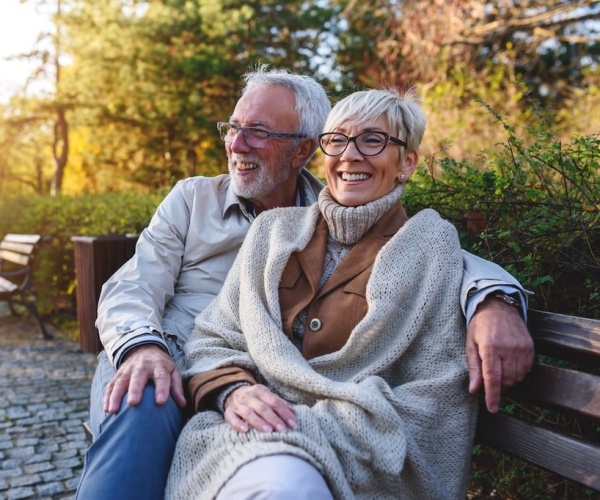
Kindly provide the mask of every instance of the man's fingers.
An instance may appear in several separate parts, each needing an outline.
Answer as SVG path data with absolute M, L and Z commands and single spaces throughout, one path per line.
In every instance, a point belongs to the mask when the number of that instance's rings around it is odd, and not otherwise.
M 170 393 L 177 405 L 182 408 L 186 407 L 187 403 L 184 392 L 182 379 L 180 374 L 178 370 L 176 370 L 171 373 Z
M 118 374 L 110 381 L 104 396 L 104 411 L 108 413 L 116 413 L 119 411 L 123 397 L 127 391 L 129 384 L 129 379 L 120 377 Z
M 147 373 L 141 370 L 134 370 L 130 377 L 129 382 L 129 386 L 127 390 L 128 393 L 127 398 L 127 403 L 132 406 L 136 406 L 141 402 L 143 395 L 143 391 L 145 387 L 148 382 L 149 378 Z
M 472 394 L 476 394 L 481 388 L 483 380 L 482 373 L 481 360 L 476 347 L 473 343 L 468 341 L 467 343 L 466 350 L 469 373 L 469 392 Z
M 164 404 L 168 399 L 170 392 L 179 407 L 185 407 L 185 398 L 180 374 L 172 358 L 159 347 L 151 345 L 145 345 L 137 348 L 129 353 L 113 378 L 108 384 L 104 399 L 104 410 L 110 413 L 116 413 L 120 408 L 123 396 L 127 393 L 127 403 L 132 406 L 138 405 L 142 400 L 145 386 L 151 381 L 155 383 L 155 400 L 157 404 Z
M 485 399 L 487 408 L 489 412 L 493 413 L 497 412 L 499 407 L 502 387 L 502 379 L 503 371 L 502 360 L 498 357 L 492 357 L 488 359 L 484 357 L 482 367 L 485 390 Z
M 155 400 L 156 404 L 160 405 L 164 404 L 167 400 L 169 396 L 171 387 L 171 372 L 165 367 L 161 365 L 155 368 L 151 378 L 153 379 L 155 387 Z

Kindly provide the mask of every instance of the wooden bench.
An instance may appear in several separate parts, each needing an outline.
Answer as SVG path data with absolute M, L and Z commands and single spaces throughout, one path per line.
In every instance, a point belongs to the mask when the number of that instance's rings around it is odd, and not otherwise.
M 35 292 L 32 286 L 32 267 L 40 246 L 46 239 L 39 235 L 7 234 L 0 243 L 0 301 L 6 301 L 13 316 L 19 316 L 17 305 L 24 306 L 36 320 L 44 338 L 48 339 L 52 338 L 42 321 L 37 309 Z
M 505 397 L 516 403 L 512 408 L 512 415 L 502 410 L 496 414 L 490 414 L 483 407 L 480 411 L 476 439 L 476 443 L 483 444 L 522 459 L 600 492 L 600 321 L 538 311 L 529 311 L 528 325 L 534 341 L 537 358 L 536 364 L 525 380 L 506 393 Z

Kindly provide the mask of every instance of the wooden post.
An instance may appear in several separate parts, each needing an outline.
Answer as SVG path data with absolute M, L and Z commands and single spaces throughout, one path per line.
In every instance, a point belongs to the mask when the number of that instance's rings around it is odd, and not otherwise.
M 98 301 L 102 286 L 126 261 L 134 255 L 137 236 L 121 235 L 113 236 L 73 236 L 70 240 L 74 243 L 75 267 L 77 284 L 76 293 L 80 346 L 86 352 L 99 353 L 103 348 L 95 324 Z

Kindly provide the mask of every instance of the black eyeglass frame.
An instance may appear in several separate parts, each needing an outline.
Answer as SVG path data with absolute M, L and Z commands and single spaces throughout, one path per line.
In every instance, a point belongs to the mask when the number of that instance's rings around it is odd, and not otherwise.
M 244 140 L 250 145 L 248 142 L 247 131 L 250 130 L 265 134 L 264 140 L 267 140 L 271 138 L 293 138 L 298 139 L 307 138 L 310 136 L 303 134 L 275 132 L 271 132 L 261 128 L 255 127 L 246 127 L 230 123 L 231 122 L 217 122 L 216 126 L 221 139 L 225 142 L 229 143 L 233 142 L 233 137 L 231 141 L 227 141 L 226 134 L 222 130 L 222 126 L 227 126 L 238 132 L 236 133 L 243 132 Z M 256 147 L 255 145 L 250 147 Z
M 382 153 L 385 148 L 390 141 L 403 147 L 407 148 L 407 143 L 401 139 L 391 136 L 389 133 L 381 131 L 366 131 L 354 136 L 348 136 L 339 132 L 329 132 L 323 133 L 318 136 L 318 141 L 320 149 L 328 156 L 334 157 L 341 156 L 346 150 L 350 142 L 354 142 L 356 149 L 364 156 L 375 156 Z M 384 142 L 380 151 L 371 154 L 365 153 L 361 150 L 357 142 L 357 139 L 366 134 L 377 134 L 385 137 Z M 336 154 L 332 154 L 325 151 L 323 144 L 323 140 L 326 136 L 330 136 L 332 135 L 336 135 L 345 137 L 347 141 L 343 150 Z

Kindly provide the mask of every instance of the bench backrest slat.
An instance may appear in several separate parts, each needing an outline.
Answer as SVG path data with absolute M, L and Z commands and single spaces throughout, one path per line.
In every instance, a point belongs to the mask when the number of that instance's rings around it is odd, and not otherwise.
M 4 236 L 3 242 L 7 242 L 26 243 L 33 245 L 39 243 L 42 238 L 42 235 L 32 234 L 15 234 L 9 233 Z
M 31 254 L 25 254 L 19 253 L 9 250 L 0 250 L 0 260 L 9 262 L 23 266 L 27 266 L 31 258 Z
M 536 351 L 545 353 L 547 348 L 550 354 L 557 352 L 565 355 L 567 351 L 600 358 L 600 321 L 554 313 L 535 311 L 529 311 L 529 328 L 536 343 Z
M 600 420 L 600 376 L 576 371 L 570 369 L 538 364 L 532 370 L 523 382 L 507 393 L 507 396 L 514 400 L 546 406 L 554 406 L 573 411 L 595 418 Z
M 0 250 L 6 250 L 13 251 L 17 253 L 26 254 L 30 254 L 34 249 L 35 251 L 36 244 L 24 243 L 10 242 L 2 241 L 0 244 Z
M 13 282 L 1 276 L 0 277 L 0 294 L 7 293 L 12 293 L 18 290 L 19 287 Z
M 4 261 L 24 267 L 29 265 L 30 259 L 34 258 L 38 246 L 42 239 L 42 235 L 33 235 L 7 234 L 0 243 L 0 261 Z
M 600 491 L 600 445 L 588 442 L 545 429 L 501 413 L 495 414 L 484 413 L 479 417 L 478 428 L 478 440 L 498 450 L 512 454 L 592 488 Z

